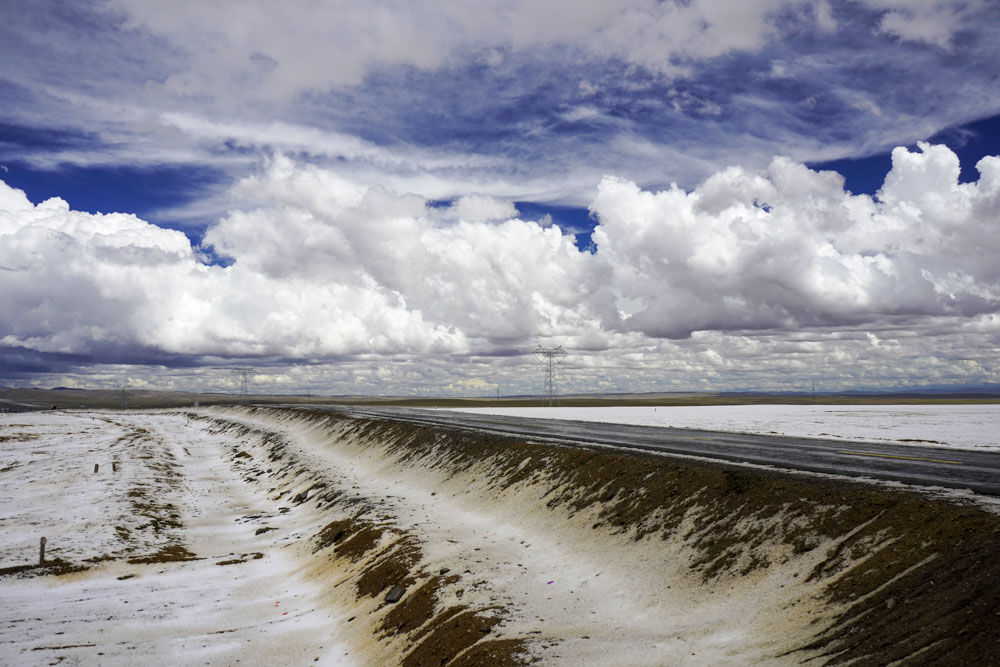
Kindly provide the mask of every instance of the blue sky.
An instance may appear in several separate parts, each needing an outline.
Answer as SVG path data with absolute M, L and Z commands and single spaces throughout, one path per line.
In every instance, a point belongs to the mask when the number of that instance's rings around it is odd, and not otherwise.
M 0 3 L 0 177 L 7 188 L 0 269 L 0 384 L 137 385 L 228 389 L 234 382 L 217 368 L 254 363 L 270 391 L 485 394 L 495 382 L 524 394 L 538 389 L 529 351 L 539 343 L 570 348 L 566 390 L 792 389 L 810 386 L 817 375 L 832 388 L 1000 383 L 996 354 L 999 287 L 994 271 L 992 183 L 976 169 L 983 157 L 1000 155 L 1000 7 L 994 2 L 921 0 L 678 2 L 586 0 L 567 12 L 564 3 L 497 0 L 476 3 L 222 2 L 127 0 Z

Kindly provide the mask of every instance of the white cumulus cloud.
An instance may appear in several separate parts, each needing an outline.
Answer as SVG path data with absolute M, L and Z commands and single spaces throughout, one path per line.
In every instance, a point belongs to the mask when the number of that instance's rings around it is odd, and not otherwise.
M 515 373 L 517 366 L 489 361 L 545 341 L 567 345 L 579 358 L 565 370 L 566 381 L 582 389 L 658 388 L 684 377 L 685 387 L 724 382 L 749 371 L 800 376 L 820 364 L 844 387 L 852 377 L 885 377 L 907 363 L 926 370 L 925 382 L 996 372 L 965 363 L 1000 338 L 1000 236 L 1000 156 L 981 159 L 979 181 L 960 184 L 957 157 L 944 146 L 921 145 L 918 150 L 895 149 L 892 168 L 876 197 L 850 194 L 835 172 L 818 172 L 782 157 L 760 172 L 731 166 L 690 190 L 647 191 L 622 178 L 606 177 L 594 196 L 596 254 L 577 250 L 572 236 L 555 226 L 519 218 L 510 202 L 470 194 L 444 210 L 421 197 L 358 183 L 330 171 L 277 156 L 256 174 L 237 183 L 231 194 L 241 205 L 208 229 L 203 242 L 231 260 L 227 266 L 208 265 L 184 235 L 124 214 L 96 215 L 72 210 L 59 198 L 33 205 L 22 192 L 0 182 L 0 345 L 46 353 L 79 354 L 141 348 L 173 355 L 311 360 L 354 358 L 337 376 L 373 388 L 382 381 L 412 387 L 447 374 L 446 358 L 468 357 L 466 380 Z M 423 361 L 376 368 L 356 366 L 395 358 Z
M 615 269 L 616 301 L 626 326 L 651 336 L 682 337 L 695 330 L 784 329 L 871 323 L 886 317 L 975 316 L 996 311 L 1000 302 L 1000 289 L 994 260 L 1000 249 L 994 229 L 1000 220 L 997 207 L 999 158 L 988 157 L 979 162 L 980 182 L 958 184 L 958 158 L 947 147 L 922 145 L 917 153 L 898 147 L 893 153 L 893 165 L 877 198 L 845 192 L 840 174 L 814 171 L 784 158 L 776 158 L 764 173 L 733 167 L 715 174 L 689 193 L 677 187 L 650 193 L 623 179 L 608 177 L 601 183 L 591 208 L 602 222 L 594 234 L 599 257 Z
M 462 351 L 464 339 L 454 328 L 429 324 L 396 295 L 365 279 L 327 283 L 302 272 L 277 272 L 247 256 L 226 268 L 204 265 L 182 232 L 164 229 L 125 214 L 94 215 L 70 210 L 62 200 L 52 199 L 33 207 L 22 194 L 3 183 L 0 190 L 0 266 L 4 267 L 0 292 L 0 343 L 46 352 L 89 353 L 103 347 L 148 348 L 185 355 L 232 355 L 307 356 L 408 351 L 415 352 Z

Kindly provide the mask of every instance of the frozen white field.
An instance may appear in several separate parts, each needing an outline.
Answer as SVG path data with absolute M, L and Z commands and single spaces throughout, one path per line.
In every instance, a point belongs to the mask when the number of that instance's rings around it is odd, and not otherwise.
M 811 405 L 670 406 L 650 407 L 601 407 L 463 408 L 453 410 L 473 413 L 673 427 L 719 431 L 830 438 L 857 441 L 908 443 L 965 449 L 1000 451 L 1000 404 L 846 405 Z
M 316 591 L 298 574 L 299 564 L 279 547 L 278 531 L 255 536 L 260 520 L 286 528 L 293 517 L 281 514 L 267 496 L 252 493 L 224 458 L 225 439 L 209 433 L 178 414 L 75 412 L 0 414 L 0 570 L 37 563 L 40 537 L 47 537 L 46 562 L 62 561 L 90 568 L 56 577 L 39 570 L 0 577 L 0 665 L 97 664 L 103 665 L 200 664 L 310 664 L 317 656 L 329 663 L 347 662 L 330 631 L 339 620 L 316 601 Z M 143 563 L 128 561 L 156 555 L 169 546 L 183 545 L 194 559 Z

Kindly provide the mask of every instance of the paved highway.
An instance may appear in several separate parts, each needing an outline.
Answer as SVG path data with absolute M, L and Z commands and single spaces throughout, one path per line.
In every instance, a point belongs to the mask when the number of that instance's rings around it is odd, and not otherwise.
M 773 435 L 742 434 L 677 428 L 515 417 L 396 407 L 331 406 L 312 408 L 333 410 L 350 415 L 472 430 L 514 436 L 527 439 L 610 446 L 770 466 L 787 469 L 890 480 L 917 485 L 969 489 L 982 494 L 1000 495 L 1000 453 L 922 446 L 843 441 Z

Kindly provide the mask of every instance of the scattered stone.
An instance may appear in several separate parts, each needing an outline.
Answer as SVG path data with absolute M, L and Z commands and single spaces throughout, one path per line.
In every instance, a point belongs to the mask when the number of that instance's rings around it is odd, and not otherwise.
M 385 597 L 385 603 L 395 603 L 399 601 L 404 595 L 406 591 L 406 588 L 401 586 L 395 586 L 389 590 Z
M 277 530 L 277 528 L 268 526 L 265 527 L 261 527 L 255 531 L 255 535 L 260 535 L 270 531 Z
M 450 568 L 444 567 L 442 567 L 439 571 L 439 575 L 443 575 L 447 574 L 450 570 Z
M 797 554 L 802 554 L 813 550 L 819 546 L 820 542 L 816 536 L 808 536 L 793 544 L 793 552 Z
M 895 606 L 896 602 L 895 598 L 891 597 L 886 600 L 886 610 L 890 610 Z

